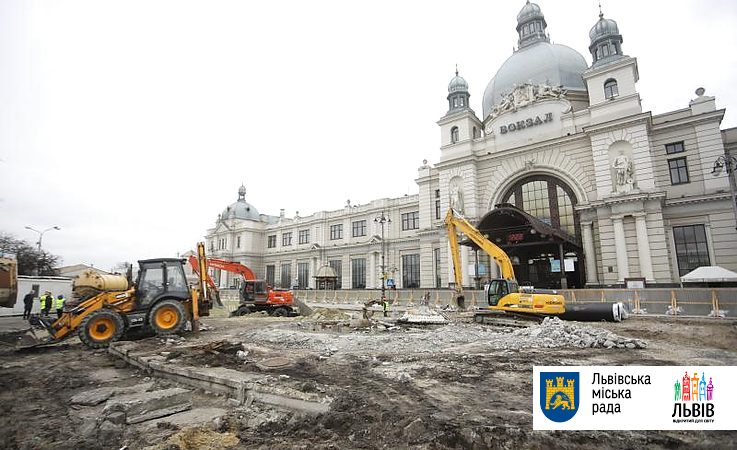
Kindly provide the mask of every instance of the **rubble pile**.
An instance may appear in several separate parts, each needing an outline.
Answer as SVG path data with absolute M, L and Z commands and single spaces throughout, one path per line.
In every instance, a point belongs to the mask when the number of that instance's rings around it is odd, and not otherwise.
M 342 311 L 338 309 L 328 308 L 315 308 L 309 316 L 303 316 L 299 317 L 303 320 L 320 321 L 326 320 L 335 321 L 349 320 L 353 317 L 351 315 Z
M 443 316 L 426 305 L 421 305 L 419 308 L 407 310 L 396 322 L 403 323 L 426 324 L 445 324 L 449 321 Z
M 526 343 L 525 348 L 529 345 L 548 348 L 559 347 L 598 348 L 624 348 L 631 349 L 648 347 L 644 340 L 621 337 L 607 330 L 582 324 L 577 322 L 563 321 L 556 317 L 548 317 L 538 326 L 518 330 L 511 333 L 521 341 Z
M 345 333 L 326 333 L 304 330 L 277 328 L 269 328 L 245 331 L 239 334 L 239 338 L 280 348 L 301 349 L 319 352 L 328 355 L 344 352 L 350 353 L 379 350 L 388 353 L 402 353 L 410 349 L 414 352 L 434 353 L 449 350 L 462 345 L 471 344 L 493 349 L 512 350 L 535 348 L 622 348 L 627 349 L 646 348 L 647 343 L 642 340 L 622 337 L 598 327 L 575 322 L 562 321 L 557 318 L 546 318 L 542 324 L 510 332 L 508 328 L 499 328 L 452 322 L 443 327 L 431 329 L 411 328 L 407 329 L 393 328 L 383 331 L 374 330 Z

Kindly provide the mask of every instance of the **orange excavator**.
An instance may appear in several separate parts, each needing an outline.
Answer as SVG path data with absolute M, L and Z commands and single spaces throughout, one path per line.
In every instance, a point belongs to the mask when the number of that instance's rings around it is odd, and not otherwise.
M 243 282 L 239 290 L 240 306 L 230 314 L 234 316 L 242 316 L 253 312 L 266 311 L 269 315 L 280 316 L 294 316 L 298 314 L 294 307 L 294 293 L 290 290 L 276 290 L 267 285 L 266 281 L 257 279 L 253 271 L 248 267 L 236 262 L 212 258 L 207 258 L 207 264 L 208 268 L 220 269 L 243 276 Z M 199 265 L 196 257 L 190 256 L 189 261 L 195 273 L 199 274 Z M 217 294 L 217 287 L 210 276 L 206 274 L 207 285 Z

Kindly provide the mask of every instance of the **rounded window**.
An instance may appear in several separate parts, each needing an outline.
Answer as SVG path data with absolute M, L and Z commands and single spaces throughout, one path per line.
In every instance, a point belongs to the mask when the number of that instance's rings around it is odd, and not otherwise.
M 577 236 L 578 224 L 578 218 L 574 208 L 577 203 L 576 197 L 567 185 L 555 177 L 543 175 L 536 175 L 520 180 L 509 189 L 502 198 L 502 203 L 510 203 L 523 210 L 529 214 L 550 225 L 560 229 L 573 236 Z

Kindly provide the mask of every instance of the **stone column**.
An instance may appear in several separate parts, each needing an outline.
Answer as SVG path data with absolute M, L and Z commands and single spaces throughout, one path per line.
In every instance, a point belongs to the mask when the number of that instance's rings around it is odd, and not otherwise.
M 586 268 L 586 278 L 587 276 L 586 284 L 598 284 L 598 276 L 595 255 L 595 250 L 593 236 L 593 222 L 583 222 L 581 225 L 583 246 L 584 248 L 584 253 Z
M 313 256 L 311 259 L 310 278 L 309 276 L 308 282 L 308 286 L 314 289 L 317 287 L 316 284 L 316 279 L 315 277 L 319 268 L 318 265 L 318 258 Z
M 613 216 L 612 218 L 615 244 L 616 255 L 618 276 L 618 280 L 622 281 L 626 278 L 629 278 L 629 267 L 625 236 L 622 216 Z
M 367 278 L 368 276 L 367 284 L 367 288 L 373 289 L 377 287 L 377 262 L 376 264 L 377 257 L 377 253 L 372 251 L 369 255 L 369 266 L 367 272 Z
M 645 278 L 649 281 L 654 281 L 654 278 L 652 264 L 646 220 L 646 213 L 635 213 L 636 227 L 636 231 L 638 251 L 639 261 L 641 276 Z

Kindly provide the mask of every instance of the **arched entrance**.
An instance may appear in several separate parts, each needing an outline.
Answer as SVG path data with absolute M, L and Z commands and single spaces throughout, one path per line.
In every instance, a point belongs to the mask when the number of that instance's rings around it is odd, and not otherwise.
M 584 286 L 585 282 L 583 255 L 581 246 L 579 220 L 578 215 L 574 208 L 577 203 L 576 196 L 567 184 L 553 176 L 538 174 L 521 179 L 511 186 L 501 198 L 504 203 L 497 205 L 479 221 L 478 229 L 497 245 L 501 247 L 512 259 L 517 280 L 523 285 L 528 284 L 543 288 L 571 288 Z

